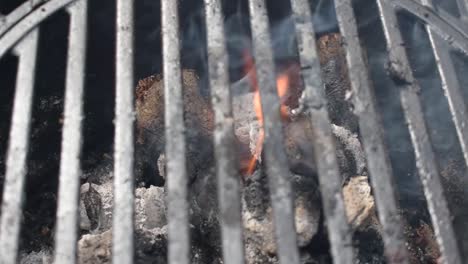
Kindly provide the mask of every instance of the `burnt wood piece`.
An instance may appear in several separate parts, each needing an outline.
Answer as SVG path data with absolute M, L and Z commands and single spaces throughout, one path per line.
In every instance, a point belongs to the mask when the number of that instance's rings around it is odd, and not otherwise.
M 158 183 L 154 176 L 158 174 L 158 170 L 157 161 L 160 154 L 164 152 L 165 141 L 164 132 L 164 88 L 162 75 L 154 75 L 139 81 L 136 91 L 136 115 L 137 137 L 136 147 L 137 175 L 137 181 L 143 181 L 148 184 L 162 183 L 160 178 Z M 187 150 L 187 169 L 191 172 L 190 175 L 194 175 L 201 169 L 210 167 L 213 163 L 213 154 L 212 137 L 214 121 L 214 114 L 211 108 L 209 101 L 200 94 L 198 82 L 199 78 L 193 70 L 183 70 L 182 74 L 182 78 L 184 93 L 184 112 L 185 124 L 187 128 L 186 132 Z

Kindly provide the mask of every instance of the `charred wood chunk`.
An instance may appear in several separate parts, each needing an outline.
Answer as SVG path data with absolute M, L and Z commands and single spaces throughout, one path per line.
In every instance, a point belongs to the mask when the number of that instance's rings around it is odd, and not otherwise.
M 158 159 L 160 154 L 164 152 L 165 141 L 164 130 L 164 89 L 163 78 L 160 74 L 146 78 L 140 81 L 136 89 L 136 110 L 137 142 L 136 146 L 137 162 L 137 180 L 144 181 L 149 184 L 154 183 L 154 175 L 158 175 Z M 211 166 L 212 156 L 212 139 L 214 116 L 209 100 L 200 94 L 199 85 L 199 78 L 193 70 L 183 70 L 182 74 L 183 92 L 184 114 L 186 133 L 187 169 L 191 172 L 196 172 Z M 149 172 L 148 177 L 141 178 L 145 170 Z M 196 173 L 190 173 L 190 175 L 196 175 Z

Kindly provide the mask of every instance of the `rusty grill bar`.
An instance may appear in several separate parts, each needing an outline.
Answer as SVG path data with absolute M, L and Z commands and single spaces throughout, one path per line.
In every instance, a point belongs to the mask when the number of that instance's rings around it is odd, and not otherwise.
M 82 120 L 86 41 L 87 0 L 50 0 L 27 2 L 5 17 L 0 17 L 0 58 L 12 49 L 19 60 L 11 128 L 10 132 L 0 225 L 0 264 L 13 264 L 17 262 L 20 223 L 25 175 L 38 41 L 37 25 L 53 13 L 65 7 L 71 17 L 67 67 L 64 124 L 63 132 L 54 262 L 59 263 L 76 263 L 76 252 Z M 412 74 L 395 13 L 403 7 L 427 23 L 427 29 L 436 58 L 438 68 L 465 159 L 468 166 L 468 145 L 467 110 L 446 42 L 468 55 L 468 34 L 466 30 L 467 1 L 457 0 L 462 19 L 454 24 L 448 14 L 434 11 L 432 0 L 377 0 L 387 42 L 390 70 L 396 79 L 416 156 L 418 167 L 444 263 L 463 263 L 442 186 L 418 94 L 419 87 Z M 382 224 L 386 255 L 389 263 L 409 263 L 397 201 L 393 174 L 384 142 L 383 130 L 373 89 L 358 35 L 358 29 L 351 0 L 334 0 L 340 31 L 344 38 L 354 103 L 367 158 L 372 186 L 376 200 L 379 219 Z M 302 75 L 305 84 L 304 105 L 309 112 L 315 135 L 314 146 L 324 210 L 334 263 L 355 263 L 355 254 L 352 244 L 352 232 L 346 218 L 334 141 L 327 109 L 309 4 L 307 0 L 291 0 Z M 244 263 L 240 187 L 235 148 L 228 64 L 220 0 L 205 0 L 208 52 L 209 76 L 216 123 L 214 137 L 224 261 L 229 264 Z M 300 263 L 293 218 L 294 212 L 287 160 L 282 142 L 283 138 L 279 99 L 276 92 L 273 56 L 265 0 L 249 0 L 254 52 L 264 117 L 265 141 L 264 146 L 280 263 L 288 264 Z M 168 224 L 169 230 L 168 263 L 180 264 L 189 263 L 190 246 L 187 192 L 186 158 L 180 54 L 180 45 L 177 0 L 162 0 L 163 67 L 165 92 L 165 113 L 168 198 Z M 113 263 L 133 263 L 134 242 L 133 129 L 134 112 L 133 101 L 134 78 L 133 73 L 134 3 L 130 0 L 117 0 L 115 159 L 114 175 Z

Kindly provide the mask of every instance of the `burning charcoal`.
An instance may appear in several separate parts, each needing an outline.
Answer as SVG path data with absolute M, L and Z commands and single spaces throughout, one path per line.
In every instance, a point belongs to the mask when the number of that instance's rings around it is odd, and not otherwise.
M 82 191 L 82 198 L 84 206 L 86 210 L 86 214 L 89 220 L 90 226 L 90 230 L 94 230 L 99 227 L 99 224 L 101 220 L 102 208 L 102 202 L 100 194 L 94 189 L 92 185 L 88 183 L 88 184 L 83 185 L 85 190 L 87 186 L 87 190 Z
M 440 263 L 439 259 L 441 255 L 437 244 L 433 229 L 426 222 L 421 221 L 416 225 L 406 225 L 404 230 L 406 238 L 408 242 L 407 247 L 410 254 L 410 263 L 432 264 L 436 264 Z
M 40 250 L 42 251 L 28 253 L 28 254 L 23 253 L 19 258 L 19 264 L 47 264 L 52 263 L 52 253 L 48 250 Z
M 454 228 L 458 236 L 459 244 L 462 252 L 468 257 L 468 209 L 468 180 L 466 172 L 466 168 L 462 159 L 459 160 L 455 160 L 449 163 L 441 172 L 441 178 L 447 198 L 448 205 L 453 218 L 452 223 L 453 221 Z
M 346 212 L 347 217 L 349 222 L 353 228 L 365 229 L 371 226 L 379 226 L 378 222 L 375 209 L 375 202 L 371 192 L 371 188 L 369 184 L 367 176 L 357 176 L 351 178 L 343 188 L 343 195 L 345 204 Z
M 164 153 L 160 155 L 157 161 L 157 165 L 159 174 L 165 181 L 166 175 L 166 169 L 165 164 L 166 166 L 166 160 L 165 155 Z
M 166 226 L 159 228 L 147 229 L 145 228 L 141 229 L 137 229 L 135 234 L 136 240 L 136 263 L 159 263 L 163 264 L 166 263 L 167 249 L 167 243 L 168 239 L 167 234 L 167 227 Z
M 79 263 L 85 264 L 92 263 L 111 263 L 111 242 L 112 232 L 111 225 L 113 209 L 113 183 L 109 170 L 100 177 L 108 180 L 100 184 L 84 183 L 81 189 L 80 211 L 85 212 L 80 214 L 82 226 L 82 230 L 88 231 L 92 231 L 91 234 L 86 234 L 79 240 Z M 148 188 L 137 188 L 135 191 L 135 230 L 136 258 L 139 263 L 147 263 L 143 261 L 150 260 L 162 260 L 157 263 L 164 263 L 166 255 L 167 238 L 165 196 L 164 188 L 152 186 Z M 88 226 L 86 229 L 86 221 L 88 221 Z M 91 227 L 91 223 L 97 227 Z
M 147 166 L 150 170 L 149 183 L 154 182 L 151 178 L 157 175 L 157 160 L 159 156 L 164 150 L 164 89 L 163 80 L 161 75 L 149 77 L 139 82 L 136 91 L 136 109 L 137 141 L 136 149 L 137 153 L 137 167 L 141 172 Z M 212 142 L 211 138 L 213 129 L 213 121 L 214 115 L 210 105 L 209 100 L 205 99 L 200 93 L 198 85 L 198 77 L 194 71 L 190 70 L 183 70 L 182 74 L 183 86 L 184 115 L 186 128 L 187 156 L 187 169 L 192 172 L 196 172 L 201 169 L 207 168 L 212 165 Z
M 82 210 L 87 214 L 80 214 L 81 217 L 80 222 L 85 224 L 89 221 L 90 227 L 89 225 L 90 230 L 97 231 L 104 231 L 109 229 L 112 225 L 113 201 L 113 185 L 111 180 L 103 184 L 94 184 L 86 183 L 81 186 L 81 196 L 80 205 L 85 208 L 80 208 L 80 212 Z
M 246 254 L 252 258 L 248 258 L 248 263 L 275 263 L 276 246 L 272 210 L 269 200 L 268 186 L 266 177 L 261 170 L 257 170 L 252 176 L 246 179 L 243 191 L 243 220 L 245 231 Z M 311 243 L 312 239 L 318 231 L 321 217 L 320 204 L 316 183 L 311 177 L 291 174 L 291 180 L 294 194 L 295 218 L 295 223 L 299 247 L 304 247 Z
M 83 230 L 98 232 L 99 231 L 105 231 L 111 228 L 113 209 L 113 201 L 112 180 L 100 185 L 86 183 L 81 188 L 81 192 L 80 211 L 84 211 L 80 215 L 80 221 Z M 143 228 L 148 229 L 159 227 L 163 227 L 166 223 L 166 209 L 164 197 L 164 188 L 152 186 L 148 188 L 137 188 L 135 191 L 135 221 L 137 229 Z
M 213 169 L 200 173 L 189 187 L 190 224 L 194 227 L 191 230 L 193 237 L 199 237 L 203 239 L 202 245 L 210 245 L 201 247 L 203 248 L 210 248 L 210 252 L 216 252 L 221 244 L 219 221 L 219 215 L 217 187 L 217 180 Z M 200 252 L 203 256 L 207 252 Z
M 167 227 L 162 228 L 146 229 L 137 229 L 135 236 L 136 250 L 135 255 L 136 259 L 136 263 L 166 263 L 165 259 L 167 252 L 166 248 L 167 242 Z M 84 235 L 78 243 L 78 251 L 79 253 L 78 262 L 80 264 L 111 263 L 112 255 L 111 256 L 112 244 L 112 229 L 100 234 Z
M 242 191 L 244 206 L 244 210 L 250 211 L 252 216 L 259 219 L 264 218 L 266 214 L 269 207 L 269 198 L 268 185 L 267 176 L 266 178 L 262 170 L 260 169 L 255 171 L 252 175 L 246 177 Z
M 144 228 L 148 229 L 157 228 L 161 228 L 167 224 L 166 218 L 166 214 L 165 195 L 164 188 L 152 186 L 148 188 L 138 188 L 135 192 L 136 206 L 135 210 L 136 214 L 136 225 L 141 227 L 139 229 Z
M 86 209 L 84 203 L 82 199 L 80 199 L 79 210 L 80 215 L 79 216 L 79 225 L 80 229 L 87 232 L 91 231 L 91 223 L 86 211 Z
M 357 117 L 354 115 L 352 105 L 348 97 L 351 91 L 351 87 L 347 67 L 345 50 L 342 46 L 342 36 L 338 33 L 329 33 L 319 38 L 317 43 L 321 66 L 322 66 L 322 77 L 325 85 L 325 89 L 328 102 L 328 108 L 331 120 L 333 124 L 344 127 L 356 134 L 358 125 Z
M 78 243 L 78 264 L 85 264 L 104 263 L 102 264 L 111 263 L 112 258 L 111 254 L 112 236 L 112 230 L 109 230 L 103 233 L 92 235 L 84 235 Z
M 300 114 L 284 125 L 286 154 L 287 154 L 291 171 L 297 174 L 306 175 L 317 175 L 316 166 L 314 160 L 313 132 L 310 118 L 304 114 Z M 360 175 L 366 173 L 366 160 L 360 142 L 355 134 L 351 133 L 347 128 L 332 125 L 332 131 L 335 136 L 336 150 L 337 159 L 342 177 L 344 181 L 355 175 Z
M 238 139 L 245 145 L 249 145 L 252 136 L 250 134 L 252 123 L 258 123 L 258 120 L 256 120 L 256 115 L 254 111 L 254 102 L 253 104 L 254 95 L 251 91 L 251 87 L 250 83 L 249 78 L 250 73 L 240 80 L 236 82 L 231 85 L 232 97 L 233 95 L 232 101 L 234 124 L 235 133 Z
M 344 127 L 342 127 L 332 124 L 332 131 L 336 138 L 346 156 L 350 160 L 348 165 L 354 167 L 351 171 L 356 175 L 362 175 L 367 174 L 367 168 L 365 155 L 360 141 L 356 134 L 353 133 Z

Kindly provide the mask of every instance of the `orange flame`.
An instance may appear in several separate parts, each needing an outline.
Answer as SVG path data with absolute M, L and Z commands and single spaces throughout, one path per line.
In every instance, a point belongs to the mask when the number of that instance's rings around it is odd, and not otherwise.
M 264 133 L 263 124 L 264 122 L 262 109 L 261 100 L 254 62 L 252 57 L 247 51 L 244 54 L 245 66 L 246 64 L 245 72 L 250 78 L 250 82 L 252 86 L 254 95 L 253 102 L 254 110 L 260 125 L 260 129 L 258 137 L 255 148 L 255 152 L 258 157 L 262 151 L 263 144 L 264 140 Z M 288 74 L 283 73 L 276 79 L 278 97 L 279 95 L 281 102 L 280 113 L 282 118 L 286 119 L 289 115 L 288 107 L 284 104 L 283 99 L 288 93 L 289 88 L 290 84 Z M 257 157 L 254 155 L 249 161 L 248 166 L 246 172 L 247 175 L 252 175 L 255 169 L 257 161 Z
M 281 116 L 283 119 L 287 119 L 289 115 L 289 111 L 288 108 L 283 101 L 283 100 L 288 93 L 289 87 L 290 87 L 289 80 L 289 75 L 285 73 L 282 73 L 277 79 L 277 93 L 281 100 L 281 106 L 280 110 Z

